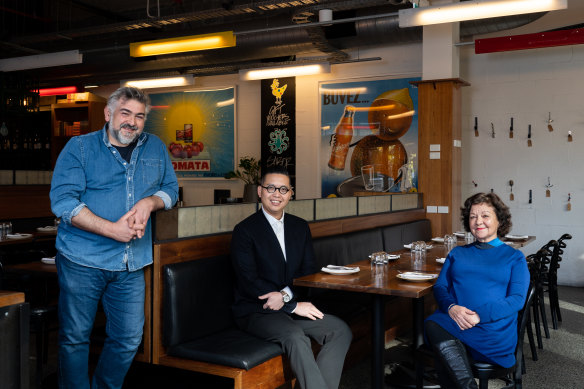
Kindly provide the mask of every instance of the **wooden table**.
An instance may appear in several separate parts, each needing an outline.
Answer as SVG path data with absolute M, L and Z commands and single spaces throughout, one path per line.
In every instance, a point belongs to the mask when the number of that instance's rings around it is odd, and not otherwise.
M 354 263 L 348 266 L 359 266 L 360 272 L 348 275 L 333 275 L 323 272 L 316 273 L 295 279 L 294 285 L 372 294 L 373 299 L 372 338 L 373 353 L 372 358 L 372 388 L 377 389 L 383 388 L 384 368 L 383 358 L 385 325 L 384 320 L 384 296 L 397 296 L 411 298 L 413 303 L 414 343 L 415 348 L 423 343 L 424 297 L 432 292 L 432 288 L 435 280 L 420 282 L 414 282 L 403 280 L 396 276 L 401 272 L 414 270 L 413 258 L 409 251 L 404 249 L 391 254 L 400 254 L 400 258 L 385 265 L 371 265 L 369 260 L 364 260 Z M 442 244 L 434 244 L 432 249 L 427 250 L 422 266 L 415 270 L 438 274 L 443 266 L 435 260 L 446 256 L 446 247 Z
M 336 275 L 320 272 L 295 279 L 294 285 L 319 288 L 340 290 L 373 294 L 372 343 L 373 350 L 372 361 L 372 389 L 378 389 L 383 388 L 384 369 L 383 354 L 385 337 L 384 308 L 384 296 L 398 296 L 412 299 L 414 345 L 415 349 L 423 343 L 424 297 L 431 293 L 435 280 L 420 282 L 414 282 L 403 280 L 397 277 L 398 273 L 412 270 L 438 274 L 443 266 L 437 262 L 435 258 L 444 258 L 447 254 L 447 250 L 443 243 L 429 242 L 433 247 L 426 251 L 425 259 L 422 266 L 414 269 L 413 257 L 409 250 L 405 249 L 390 253 L 400 255 L 399 259 L 386 265 L 380 265 L 372 266 L 369 260 L 363 260 L 347 266 L 359 266 L 360 272 L 348 275 Z M 524 240 L 508 240 L 514 248 L 522 247 L 535 240 L 535 236 L 530 236 Z M 458 239 L 457 244 L 464 245 L 464 239 Z

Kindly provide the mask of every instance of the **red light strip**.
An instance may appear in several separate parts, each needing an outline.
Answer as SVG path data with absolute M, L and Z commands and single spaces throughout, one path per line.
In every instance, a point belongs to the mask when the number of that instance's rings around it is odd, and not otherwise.
M 39 96 L 46 96 L 61 95 L 71 93 L 76 93 L 77 91 L 77 87 L 75 86 L 69 86 L 65 87 L 51 88 L 39 89 Z
M 559 46 L 580 44 L 584 43 L 584 29 L 570 29 L 568 30 L 562 30 L 538 33 L 494 38 L 479 39 L 475 40 L 475 54 L 521 50 Z

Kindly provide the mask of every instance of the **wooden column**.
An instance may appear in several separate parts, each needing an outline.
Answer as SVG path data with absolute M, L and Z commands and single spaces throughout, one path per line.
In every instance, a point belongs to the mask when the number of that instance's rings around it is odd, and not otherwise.
M 418 89 L 418 189 L 423 195 L 423 202 L 432 226 L 432 236 L 441 237 L 460 229 L 461 179 L 461 87 L 471 85 L 460 79 L 449 79 L 427 80 L 412 82 Z M 431 151 L 431 145 L 434 150 L 439 147 L 439 151 Z

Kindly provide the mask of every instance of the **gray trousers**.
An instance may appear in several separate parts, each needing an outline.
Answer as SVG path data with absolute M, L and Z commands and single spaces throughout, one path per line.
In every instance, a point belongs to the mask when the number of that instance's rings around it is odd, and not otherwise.
M 312 320 L 295 315 L 289 315 L 283 312 L 266 314 L 256 313 L 237 319 L 237 323 L 241 329 L 260 338 L 280 344 L 288 357 L 298 383 L 302 389 L 337 389 L 340 381 L 344 360 L 352 339 L 352 332 L 345 322 L 335 316 L 325 314 L 323 319 Z M 315 359 L 311 346 L 311 338 L 322 346 L 320 351 Z

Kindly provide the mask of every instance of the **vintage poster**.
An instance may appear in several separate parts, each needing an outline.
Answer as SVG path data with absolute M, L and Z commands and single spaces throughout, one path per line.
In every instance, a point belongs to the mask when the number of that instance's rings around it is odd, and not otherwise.
M 160 93 L 150 94 L 152 108 L 148 116 L 144 130 L 160 137 L 167 146 L 176 173 L 178 178 L 222 178 L 229 171 L 234 170 L 235 146 L 235 87 L 230 87 L 221 89 Z
M 415 191 L 417 187 L 418 120 L 417 115 L 418 96 L 416 88 L 411 85 L 409 81 L 416 81 L 420 78 L 405 78 L 401 79 L 381 79 L 352 82 L 320 83 L 321 133 L 320 165 L 322 180 L 322 197 L 339 196 L 343 197 L 352 196 L 364 191 L 391 192 L 406 192 Z
M 261 163 L 262 169 L 276 165 L 285 167 L 290 175 L 291 185 L 295 184 L 296 133 L 295 106 L 296 98 L 295 77 L 279 78 L 262 80 L 261 85 Z

